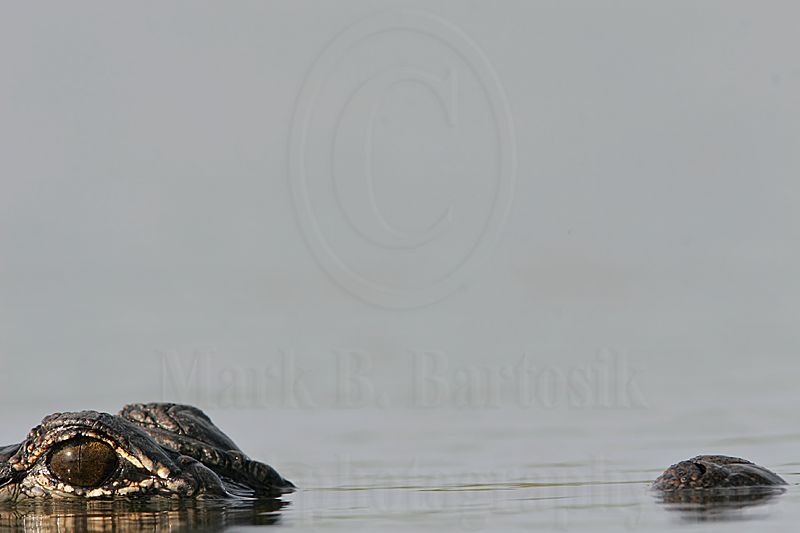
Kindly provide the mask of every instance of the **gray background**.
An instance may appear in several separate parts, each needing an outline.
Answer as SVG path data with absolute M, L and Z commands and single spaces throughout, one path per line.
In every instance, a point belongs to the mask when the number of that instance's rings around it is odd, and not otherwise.
M 551 372 L 542 385 L 559 387 L 558 376 L 613 360 L 625 363 L 633 384 L 613 384 L 629 404 L 658 410 L 713 395 L 716 382 L 790 392 L 798 366 L 798 212 L 800 80 L 798 6 L 790 2 L 481 2 L 347 2 L 94 2 L 4 3 L 0 26 L 0 393 L 4 414 L 23 404 L 39 413 L 88 407 L 113 410 L 125 401 L 180 400 L 215 408 L 285 409 L 355 407 L 462 406 L 465 397 L 419 398 L 414 365 L 426 351 L 448 365 L 439 392 L 455 388 L 469 372 L 497 372 L 502 382 L 487 387 L 506 392 L 510 373 L 499 374 L 524 357 Z M 336 258 L 379 285 L 423 295 L 436 280 L 452 281 L 452 291 L 402 308 L 343 288 L 302 226 L 291 157 L 296 106 L 321 56 L 353 25 L 383 12 L 404 21 L 399 9 L 420 8 L 469 38 L 452 46 L 418 30 L 379 31 L 373 42 L 344 48 L 315 103 L 322 117 L 342 112 L 341 98 L 384 69 L 421 69 L 441 77 L 456 68 L 459 121 L 452 125 L 426 85 L 404 81 L 381 93 L 371 137 L 375 199 L 386 219 L 407 236 L 421 235 L 449 205 L 454 210 L 444 231 L 423 244 L 394 248 L 359 237 L 332 199 L 330 126 L 309 126 L 307 195 Z M 469 68 L 484 55 L 495 74 L 514 128 L 510 141 L 495 130 L 504 121 L 486 105 L 485 82 Z M 512 147 L 516 157 L 511 204 L 487 204 L 500 180 L 498 154 Z M 477 240 L 483 221 L 499 212 L 505 224 Z M 363 157 L 344 148 L 336 161 L 360 169 Z M 538 399 L 539 407 L 571 407 L 563 390 L 553 401 Z M 360 181 L 340 186 L 358 209 Z M 349 364 L 362 364 L 360 386 L 352 383 Z M 474 261 L 464 251 L 477 242 L 486 247 Z M 468 400 L 480 405 L 480 387 L 467 391 Z M 503 397 L 499 406 L 518 407 L 512 397 Z

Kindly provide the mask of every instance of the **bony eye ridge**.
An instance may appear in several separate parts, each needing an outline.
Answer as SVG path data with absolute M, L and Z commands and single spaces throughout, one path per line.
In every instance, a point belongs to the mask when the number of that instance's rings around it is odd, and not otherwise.
M 110 445 L 104 442 L 93 438 L 80 437 L 65 441 L 56 445 L 49 455 L 48 464 L 51 473 L 61 481 L 74 486 L 85 488 L 100 487 L 117 469 L 119 462 L 117 455 Z

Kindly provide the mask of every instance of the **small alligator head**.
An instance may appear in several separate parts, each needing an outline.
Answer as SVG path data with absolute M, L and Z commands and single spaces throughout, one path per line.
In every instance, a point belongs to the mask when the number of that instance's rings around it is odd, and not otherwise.
M 135 404 L 127 406 L 116 416 L 94 411 L 54 414 L 45 418 L 40 425 L 32 429 L 23 443 L 0 448 L 0 501 L 36 498 L 100 498 L 156 496 L 198 498 L 235 496 L 244 497 L 273 497 L 293 490 L 294 486 L 267 465 L 250 459 L 197 408 L 173 404 Z
M 682 518 L 691 522 L 725 520 L 740 518 L 743 509 L 769 503 L 785 492 L 786 483 L 781 477 L 767 469 L 740 458 L 717 455 L 702 455 L 675 464 L 666 469 L 653 483 L 657 500 L 669 510 L 679 512 Z
M 682 490 L 710 489 L 740 487 L 757 487 L 787 485 L 781 477 L 767 469 L 741 458 L 718 455 L 701 455 L 672 465 L 652 483 L 654 489 L 668 492 Z

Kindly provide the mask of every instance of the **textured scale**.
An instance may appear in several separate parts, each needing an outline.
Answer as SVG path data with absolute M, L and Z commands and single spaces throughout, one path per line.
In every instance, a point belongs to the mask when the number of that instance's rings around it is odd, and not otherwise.
M 24 442 L 0 448 L 0 501 L 30 498 L 62 498 L 69 497 L 102 498 L 150 496 L 187 497 L 275 497 L 293 490 L 294 486 L 268 465 L 251 459 L 200 410 L 192 406 L 164 403 L 126 405 L 118 415 L 89 411 L 51 414 L 30 431 Z
M 734 487 L 752 487 L 785 485 L 786 483 L 781 477 L 767 469 L 741 458 L 718 455 L 700 455 L 688 460 L 682 461 L 670 466 L 653 482 L 653 488 L 664 491 L 671 491 L 687 489 L 704 489 Z

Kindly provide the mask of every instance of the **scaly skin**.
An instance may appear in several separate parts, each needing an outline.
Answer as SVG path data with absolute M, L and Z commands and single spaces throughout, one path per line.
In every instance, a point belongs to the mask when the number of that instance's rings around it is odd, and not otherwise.
M 295 486 L 267 465 L 250 459 L 196 407 L 173 404 L 128 404 L 117 416 L 93 411 L 54 414 L 45 418 L 39 426 L 33 428 L 23 443 L 0 447 L 0 501 L 47 498 L 71 498 L 106 499 L 118 497 L 162 496 L 180 498 L 233 497 L 273 497 L 293 490 Z M 116 455 L 117 464 L 112 474 L 96 486 L 77 486 L 59 478 L 51 464 L 51 456 L 59 443 L 68 443 L 87 438 L 105 443 Z
M 732 487 L 751 487 L 787 485 L 781 477 L 767 469 L 751 462 L 740 458 L 718 455 L 700 455 L 688 460 L 677 463 L 671 466 L 659 477 L 653 483 L 653 489 L 665 491 L 673 491 L 689 489 L 708 489 Z

